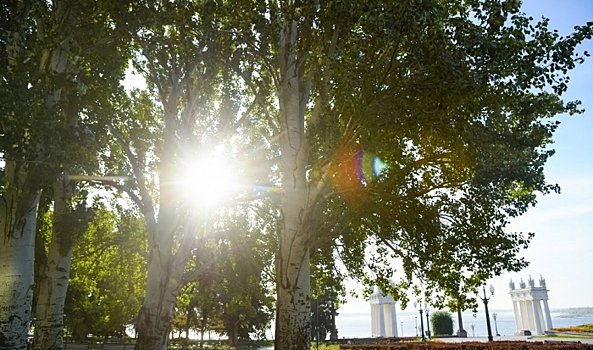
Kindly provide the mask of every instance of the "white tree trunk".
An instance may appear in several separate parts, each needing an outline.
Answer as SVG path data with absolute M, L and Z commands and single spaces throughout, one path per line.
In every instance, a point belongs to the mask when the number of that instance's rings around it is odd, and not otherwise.
M 9 187 L 0 198 L 0 332 L 0 350 L 27 349 L 27 344 L 33 293 L 35 240 L 37 211 L 40 195 L 36 194 L 29 195 L 17 192 Z M 14 186 L 15 170 L 15 165 L 8 161 L 4 171 L 9 184 Z M 25 175 L 20 173 L 22 179 Z
M 179 247 L 173 254 L 173 246 L 178 228 L 175 195 L 174 191 L 170 187 L 162 186 L 161 191 L 158 220 L 154 226 L 148 223 L 149 231 L 149 252 L 145 298 L 139 315 L 137 327 L 138 331 L 138 339 L 135 346 L 135 350 L 165 350 L 175 303 L 183 285 L 183 274 L 191 253 L 190 245 L 192 234 L 185 235 L 186 242 L 183 237 Z M 162 162 L 159 179 L 160 177 L 161 183 L 172 183 L 174 167 L 170 159 Z M 164 154 L 174 154 L 176 138 L 173 131 L 167 130 L 165 138 Z
M 52 237 L 49 249 L 47 262 L 38 282 L 39 286 L 35 312 L 35 326 L 34 349 L 38 350 L 45 349 L 52 350 L 63 349 L 64 309 L 71 268 L 72 247 L 68 240 L 60 239 L 60 235 L 70 235 L 74 233 L 64 231 L 64 225 L 59 225 L 59 221 L 71 214 L 68 206 L 72 196 L 72 192 L 66 188 L 70 186 L 66 181 L 58 181 L 54 187 L 54 204 Z
M 45 271 L 40 280 L 39 293 L 37 299 L 35 316 L 36 320 L 35 327 L 35 334 L 34 349 L 53 349 L 51 350 L 63 349 L 64 308 L 69 279 L 71 264 L 72 249 L 68 249 L 62 253 L 59 243 L 57 243 L 54 236 L 49 248 L 48 261 L 45 267 Z
M 173 308 L 181 288 L 180 281 L 174 282 L 170 278 L 173 271 L 169 271 L 167 260 L 162 264 L 154 260 L 160 260 L 153 258 L 148 267 L 148 275 L 145 298 L 140 313 L 138 323 L 138 337 L 135 349 L 140 350 L 166 350 L 167 344 L 167 340 L 170 327 L 170 322 L 173 315 Z
M 282 181 L 283 195 L 281 203 L 281 216 L 278 229 L 279 248 L 276 259 L 276 268 L 277 308 L 275 346 L 276 350 L 299 349 L 308 349 L 310 345 L 310 273 L 309 238 L 303 224 L 307 210 L 306 205 L 307 193 L 306 170 L 305 164 L 306 150 L 304 131 L 304 112 L 301 108 L 300 100 L 301 96 L 298 65 L 295 49 L 297 34 L 297 24 L 293 21 L 285 23 L 281 33 L 281 50 L 280 55 L 281 83 L 279 95 L 281 122 Z

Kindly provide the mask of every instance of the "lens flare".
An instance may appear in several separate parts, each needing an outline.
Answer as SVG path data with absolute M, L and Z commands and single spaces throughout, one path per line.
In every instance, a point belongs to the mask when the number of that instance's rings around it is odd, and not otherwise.
M 276 194 L 283 194 L 284 191 L 281 187 L 275 186 L 253 185 L 252 190 L 255 192 L 263 193 Z
M 376 178 L 380 176 L 382 172 L 388 168 L 387 164 L 379 158 L 371 153 L 367 152 L 363 150 L 359 150 L 355 156 L 355 162 L 356 172 L 359 180 L 362 185 L 367 185 L 371 182 Z
M 330 172 L 333 185 L 350 208 L 355 211 L 359 210 L 368 199 L 370 188 L 370 184 L 382 175 L 388 167 L 388 164 L 375 155 L 360 148 L 359 145 L 352 143 L 346 143 L 338 149 L 334 155 Z

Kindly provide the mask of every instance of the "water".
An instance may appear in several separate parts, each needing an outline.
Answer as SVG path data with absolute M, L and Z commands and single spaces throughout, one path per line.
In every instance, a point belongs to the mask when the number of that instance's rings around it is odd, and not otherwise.
M 363 338 L 371 336 L 371 317 L 369 313 L 341 313 L 336 318 L 336 324 L 339 333 L 339 337 L 354 338 Z M 496 327 L 500 336 L 512 336 L 516 331 L 515 319 L 513 310 L 496 310 L 490 310 L 492 334 L 496 335 Z M 421 327 L 419 312 L 413 311 L 397 311 L 398 336 L 416 336 L 416 331 L 415 326 Z M 487 331 L 485 315 L 482 309 L 474 318 L 471 312 L 462 313 L 464 329 L 468 332 L 468 337 L 483 337 L 487 336 Z M 593 317 L 573 317 L 569 318 L 561 317 L 560 313 L 551 312 L 553 327 L 566 327 L 579 325 L 587 323 L 593 323 Z M 458 329 L 457 322 L 457 314 L 453 313 L 454 327 L 455 333 Z M 424 328 L 426 331 L 426 316 L 424 313 L 423 318 Z M 493 315 L 495 311 L 497 314 L 497 320 L 495 325 Z M 473 333 L 471 325 L 473 322 L 474 328 Z

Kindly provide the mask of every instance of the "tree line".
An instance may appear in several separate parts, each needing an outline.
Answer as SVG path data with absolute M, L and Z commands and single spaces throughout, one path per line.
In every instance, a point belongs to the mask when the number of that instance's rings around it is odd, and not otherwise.
M 8 0 L 0 3 L 0 152 L 2 157 L 0 195 L 0 349 L 26 349 L 29 324 L 34 322 L 34 349 L 63 349 L 64 327 L 79 337 L 124 322 L 137 326 L 137 349 L 165 349 L 172 327 L 187 330 L 194 321 L 203 332 L 214 319 L 231 339 L 262 331 L 274 312 L 276 349 L 308 349 L 311 337 L 311 301 L 331 290 L 338 304 L 346 296 L 342 281 L 348 276 L 392 294 L 404 306 L 412 298 L 430 298 L 432 304 L 462 310 L 476 305 L 471 293 L 489 277 L 527 266 L 518 253 L 533 239 L 533 233 L 508 232 L 507 223 L 536 203 L 536 195 L 559 191 L 558 185 L 547 183 L 542 169 L 553 151 L 550 147 L 558 113 L 580 113 L 579 102 L 560 99 L 568 86 L 568 73 L 589 54 L 579 53 L 576 46 L 593 35 L 593 23 L 586 23 L 564 38 L 549 28 L 547 19 L 536 21 L 520 11 L 520 1 L 436 0 L 368 1 L 82 0 Z M 179 180 L 195 160 L 219 154 L 230 165 L 238 181 L 214 204 L 189 191 L 190 183 Z M 130 69 L 145 78 L 145 89 L 128 89 L 123 82 Z M 223 180 L 215 165 L 206 187 Z M 177 317 L 185 313 L 185 326 Z

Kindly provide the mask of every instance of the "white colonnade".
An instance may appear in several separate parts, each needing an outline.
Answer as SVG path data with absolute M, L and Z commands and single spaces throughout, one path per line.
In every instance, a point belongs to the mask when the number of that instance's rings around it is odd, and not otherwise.
M 515 283 L 511 280 L 509 284 L 511 297 L 513 304 L 517 333 L 523 335 L 528 331 L 532 334 L 543 334 L 552 328 L 552 323 L 550 311 L 548 303 L 548 296 L 545 279 L 540 276 L 539 286 L 535 287 L 535 282 L 530 276 L 528 280 L 528 285 L 521 279 L 519 285 L 519 289 L 515 289 Z
M 395 300 L 390 296 L 384 296 L 379 288 L 375 287 L 375 291 L 370 298 L 371 309 L 372 333 L 372 337 L 398 337 L 397 328 L 397 322 L 395 306 Z

